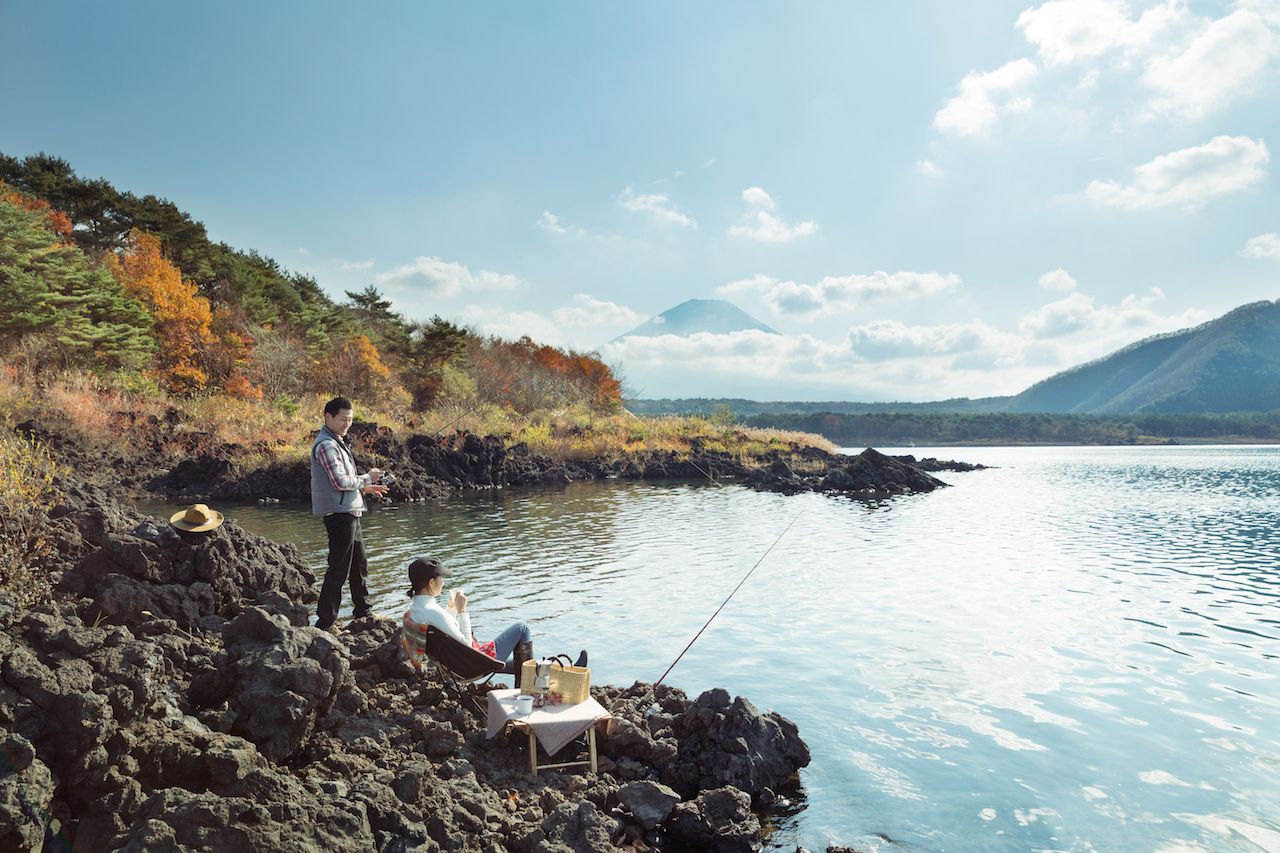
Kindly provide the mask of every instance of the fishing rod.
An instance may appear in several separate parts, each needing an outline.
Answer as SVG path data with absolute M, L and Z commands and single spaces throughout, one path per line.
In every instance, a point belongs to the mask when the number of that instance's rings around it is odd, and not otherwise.
M 707 477 L 710 482 L 719 487 L 724 487 L 713 475 L 693 461 L 691 452 L 689 460 L 689 464 L 702 474 Z M 598 392 L 605 379 L 594 381 L 588 377 L 579 377 L 586 384 L 592 386 L 590 390 L 593 395 Z M 620 399 L 617 401 L 618 408 L 638 422 L 643 420 L 623 405 Z
M 486 402 L 481 400 L 467 410 L 433 432 L 432 435 L 439 436 L 443 430 L 459 422 L 468 415 L 477 410 Z
M 652 690 L 655 691 L 684 655 L 693 645 L 706 629 L 773 549 L 781 540 L 803 513 L 802 509 L 791 521 L 739 582 L 703 626 L 699 630 L 662 675 L 653 685 Z

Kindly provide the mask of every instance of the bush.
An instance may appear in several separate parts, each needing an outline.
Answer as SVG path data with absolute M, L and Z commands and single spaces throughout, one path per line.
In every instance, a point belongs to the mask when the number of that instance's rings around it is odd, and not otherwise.
M 273 405 L 288 417 L 293 417 L 300 411 L 301 405 L 297 402 L 286 395 L 280 393 L 273 402 Z
M 12 595 L 20 606 L 28 607 L 48 599 L 51 590 L 46 561 L 55 552 L 47 530 L 47 509 L 56 492 L 53 481 L 65 471 L 54 460 L 47 446 L 28 438 L 20 437 L 6 431 L 0 434 L 0 589 Z

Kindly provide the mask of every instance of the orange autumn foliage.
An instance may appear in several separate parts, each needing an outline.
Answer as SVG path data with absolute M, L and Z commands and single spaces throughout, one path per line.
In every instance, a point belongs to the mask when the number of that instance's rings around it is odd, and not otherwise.
M 206 361 L 210 382 L 219 382 L 223 391 L 236 398 L 247 400 L 259 400 L 263 398 L 263 391 L 255 385 L 250 377 L 259 373 L 254 358 L 254 341 L 244 328 L 244 322 L 227 306 L 216 306 L 213 310 L 211 331 L 218 344 L 209 351 Z
M 60 211 L 53 209 L 47 201 L 24 194 L 0 180 L 0 201 L 4 201 L 27 210 L 44 214 L 51 230 L 65 242 L 69 241 L 73 227 L 73 223 L 68 215 Z
M 212 332 L 212 313 L 209 301 L 198 294 L 195 284 L 182 279 L 180 270 L 162 255 L 158 237 L 135 229 L 130 233 L 125 250 L 119 254 L 109 254 L 106 259 L 109 269 L 129 294 L 144 304 L 154 317 L 156 337 L 160 345 L 157 371 L 161 382 L 175 392 L 188 392 L 203 389 L 209 380 L 205 365 L 207 352 L 216 339 Z
M 468 357 L 468 370 L 475 379 L 481 393 L 517 410 L 526 412 L 584 401 L 596 409 L 611 410 L 621 401 L 621 384 L 608 366 L 595 356 L 538 344 L 527 336 L 513 342 L 491 338 L 473 345 Z
M 316 378 L 317 385 L 327 386 L 344 395 L 366 400 L 395 392 L 397 385 L 391 377 L 391 371 L 383 361 L 380 352 L 367 335 L 356 335 L 341 342 L 319 365 L 320 373 Z

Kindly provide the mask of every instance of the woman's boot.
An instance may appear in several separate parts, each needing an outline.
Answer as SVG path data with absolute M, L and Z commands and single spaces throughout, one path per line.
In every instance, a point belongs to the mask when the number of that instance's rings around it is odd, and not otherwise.
M 512 659 L 512 665 L 514 669 L 514 686 L 520 689 L 521 674 L 524 662 L 533 658 L 533 645 L 532 641 L 518 643 L 514 648 Z

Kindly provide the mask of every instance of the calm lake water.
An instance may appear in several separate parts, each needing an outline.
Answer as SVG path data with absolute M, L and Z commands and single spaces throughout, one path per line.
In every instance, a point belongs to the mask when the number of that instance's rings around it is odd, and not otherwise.
M 779 823 L 771 842 L 778 849 L 846 844 L 865 850 L 1280 851 L 1280 447 L 1172 448 L 966 448 L 910 451 L 1000 466 L 990 471 L 939 475 L 955 488 L 875 503 L 812 495 L 788 497 L 711 484 L 576 484 L 561 490 L 510 490 L 372 511 L 364 523 L 376 607 L 398 615 L 406 605 L 404 566 L 418 552 L 441 556 L 471 597 L 475 630 L 485 640 L 516 618 L 532 624 L 539 654 L 590 648 L 594 682 L 654 681 L 790 521 L 795 523 L 667 680 L 692 694 L 717 685 L 794 719 L 813 752 L 797 814 Z M 296 543 L 319 573 L 324 564 L 323 526 L 298 505 L 230 507 L 228 516 L 253 532 Z

